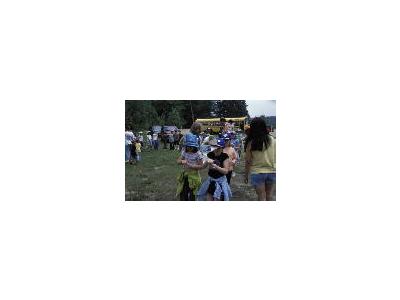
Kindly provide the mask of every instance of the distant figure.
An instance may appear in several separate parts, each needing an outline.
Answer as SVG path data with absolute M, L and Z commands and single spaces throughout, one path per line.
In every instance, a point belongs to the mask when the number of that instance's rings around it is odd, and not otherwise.
M 247 137 L 245 141 L 245 158 L 246 162 L 245 167 L 245 182 L 247 185 L 249 173 L 251 177 L 251 183 L 256 190 L 258 196 L 258 200 L 265 201 L 271 201 L 276 182 L 276 143 L 274 138 L 267 133 L 267 129 L 265 121 L 260 118 L 254 118 L 251 122 Z
M 174 150 L 174 136 L 172 132 L 168 134 L 167 137 L 170 149 L 170 150 Z
M 163 149 L 167 149 L 167 144 L 166 146 L 167 142 L 167 137 L 165 132 L 161 132 L 161 136 L 159 137 L 161 137 L 161 141 L 163 144 Z
M 232 132 L 234 129 L 234 124 L 232 120 L 229 120 L 229 121 L 225 123 L 224 130 L 226 132 Z
M 225 127 L 226 119 L 224 118 L 220 118 L 220 127 L 219 134 L 223 134 L 227 131 L 225 131 Z
M 174 139 L 174 148 L 175 150 L 179 149 L 179 145 L 180 135 L 178 131 L 176 130 L 173 135 Z
M 153 146 L 155 150 L 158 150 L 159 146 L 159 140 L 158 135 L 155 131 L 155 134 L 154 132 L 152 137 L 153 145 Z
M 139 141 L 142 147 L 143 147 L 144 137 L 143 138 L 143 134 L 144 133 L 140 132 L 138 134 Z
M 179 131 L 179 139 L 178 143 L 179 151 L 181 152 L 184 146 L 184 138 L 183 140 L 184 135 L 180 132 L 182 131 Z
M 133 141 L 135 137 L 133 133 L 130 128 L 127 128 L 125 132 L 125 162 L 128 162 L 132 164 L 131 150 Z
M 149 146 L 150 144 L 150 148 L 153 148 L 152 136 L 151 132 L 148 132 L 147 135 L 147 140 Z
M 139 161 L 141 160 L 141 144 L 139 139 L 137 139 L 135 143 L 136 156 L 136 160 Z

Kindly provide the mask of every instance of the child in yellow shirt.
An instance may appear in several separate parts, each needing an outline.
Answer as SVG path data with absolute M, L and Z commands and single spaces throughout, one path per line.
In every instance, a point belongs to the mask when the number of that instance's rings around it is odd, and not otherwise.
M 141 144 L 139 140 L 136 140 L 134 146 L 135 144 L 136 154 L 136 160 L 139 161 L 141 160 Z

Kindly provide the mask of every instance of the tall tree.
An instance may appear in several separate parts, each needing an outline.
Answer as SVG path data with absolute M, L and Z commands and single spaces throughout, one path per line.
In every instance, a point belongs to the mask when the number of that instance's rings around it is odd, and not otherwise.
M 126 100 L 125 103 L 125 125 L 132 128 L 134 130 L 141 130 L 147 128 L 151 126 L 159 121 L 158 115 L 151 102 L 152 101 Z
M 182 115 L 185 122 L 184 127 L 189 128 L 193 122 L 193 119 L 195 120 L 199 118 L 208 118 L 212 117 L 212 102 L 214 101 L 208 100 L 189 100 L 183 101 L 181 102 L 184 102 L 184 108 L 182 111 Z M 192 117 L 192 110 L 193 112 L 193 118 Z
M 214 108 L 218 117 L 237 117 L 248 116 L 247 105 L 245 100 L 219 100 L 215 102 Z
M 130 126 L 137 130 L 146 129 L 154 125 L 174 125 L 180 127 L 188 128 L 193 124 L 193 119 L 214 117 L 215 104 L 215 100 L 154 100 L 128 101 L 127 99 L 125 106 L 125 120 L 126 126 Z
M 181 118 L 179 110 L 175 107 L 174 106 L 170 112 L 169 112 L 165 122 L 167 126 L 168 125 L 174 125 L 178 127 L 179 129 L 183 124 L 183 119 Z

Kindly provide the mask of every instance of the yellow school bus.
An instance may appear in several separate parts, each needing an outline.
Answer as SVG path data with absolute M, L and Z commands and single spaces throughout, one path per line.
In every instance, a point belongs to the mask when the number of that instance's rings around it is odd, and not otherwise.
M 201 125 L 201 130 L 204 131 L 208 129 L 206 128 L 210 128 L 213 132 L 214 133 L 218 133 L 221 129 L 221 127 L 224 127 L 224 122 L 219 121 L 222 118 L 209 118 L 207 119 L 196 119 L 196 122 L 199 122 Z M 244 126 L 248 124 L 248 122 L 247 117 L 239 117 L 231 118 L 227 117 L 225 118 L 226 122 L 232 120 L 232 121 L 234 125 L 234 130 L 236 131 L 239 129 L 243 131 L 244 130 Z

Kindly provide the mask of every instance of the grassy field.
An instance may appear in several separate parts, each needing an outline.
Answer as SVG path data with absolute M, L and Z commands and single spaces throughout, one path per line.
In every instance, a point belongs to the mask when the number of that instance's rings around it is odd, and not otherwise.
M 126 200 L 180 200 L 175 197 L 176 189 L 176 177 L 182 167 L 176 164 L 176 158 L 180 155 L 178 151 L 161 149 L 157 151 L 148 151 L 142 152 L 142 160 L 135 165 L 126 164 L 125 169 L 125 188 Z M 245 185 L 243 181 L 244 169 L 244 163 L 242 159 L 239 165 L 235 168 L 236 176 L 232 178 L 231 185 L 233 196 L 232 200 L 258 200 L 255 191 L 249 184 Z M 200 172 L 203 182 L 207 177 L 207 173 L 208 169 L 205 169 Z

